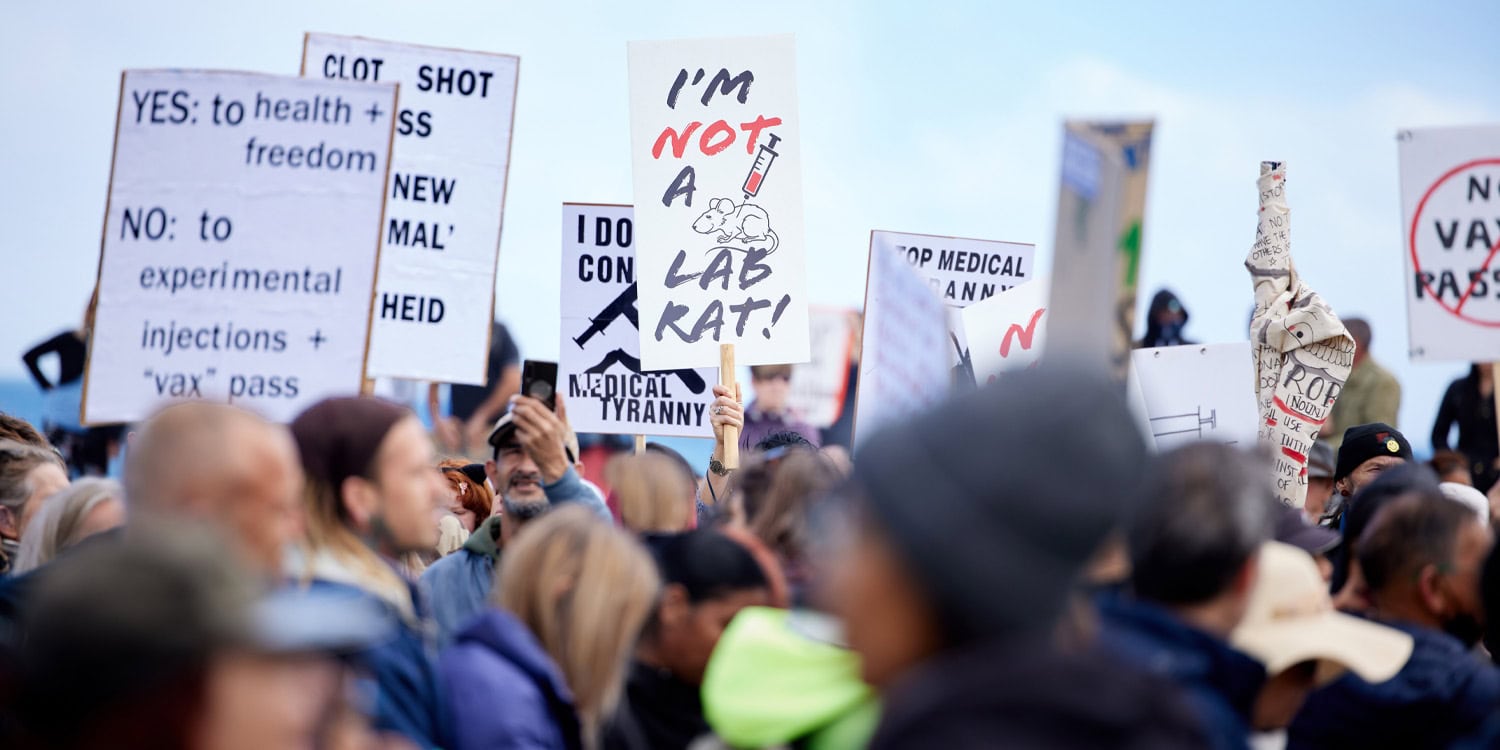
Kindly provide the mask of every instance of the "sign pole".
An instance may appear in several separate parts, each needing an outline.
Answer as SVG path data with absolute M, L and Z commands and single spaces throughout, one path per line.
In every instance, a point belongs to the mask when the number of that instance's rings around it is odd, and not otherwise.
M 643 434 L 636 434 L 634 437 L 634 452 L 637 456 L 646 452 L 646 436 Z
M 739 448 L 740 428 L 726 425 L 723 430 L 723 456 L 722 465 L 727 469 L 739 469 Z M 720 383 L 732 393 L 735 389 L 735 345 L 730 343 L 722 343 L 720 347 L 720 367 L 719 371 Z

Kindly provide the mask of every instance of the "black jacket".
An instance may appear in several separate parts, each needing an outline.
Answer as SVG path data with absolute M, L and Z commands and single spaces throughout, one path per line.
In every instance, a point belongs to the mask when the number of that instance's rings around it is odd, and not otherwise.
M 1172 750 L 1179 748 L 1204 748 L 1208 743 L 1196 719 L 1171 684 L 1127 668 L 1102 652 L 1062 653 L 1042 639 L 1017 639 L 992 642 L 939 655 L 899 681 L 885 696 L 884 714 L 869 747 L 873 750 L 932 748 L 959 750 L 986 748 L 1096 748 Z
M 1452 382 L 1444 394 L 1434 424 L 1431 438 L 1434 451 L 1451 449 L 1449 434 L 1454 423 L 1458 426 L 1457 450 L 1465 455 L 1468 459 L 1475 486 L 1484 492 L 1496 481 L 1496 472 L 1492 465 L 1500 451 L 1500 440 L 1497 431 L 1493 396 L 1480 396 L 1478 371 L 1471 368 L 1469 375 Z

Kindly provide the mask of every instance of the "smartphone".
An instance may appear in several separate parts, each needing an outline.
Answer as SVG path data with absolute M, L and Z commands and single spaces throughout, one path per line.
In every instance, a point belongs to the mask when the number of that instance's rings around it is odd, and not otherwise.
M 528 359 L 523 362 L 521 391 L 522 395 L 534 398 L 546 404 L 549 409 L 556 411 L 556 388 L 558 372 L 558 363 L 542 361 Z

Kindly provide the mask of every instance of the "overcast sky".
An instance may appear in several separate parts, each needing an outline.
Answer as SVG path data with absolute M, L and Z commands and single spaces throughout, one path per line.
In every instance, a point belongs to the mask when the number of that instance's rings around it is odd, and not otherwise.
M 861 305 L 868 234 L 871 228 L 1032 242 L 1048 257 L 1056 200 L 1060 122 L 1067 117 L 1153 116 L 1157 122 L 1144 234 L 1141 305 L 1159 285 L 1175 289 L 1193 315 L 1188 334 L 1209 342 L 1241 339 L 1253 295 L 1242 264 L 1255 230 L 1257 161 L 1288 160 L 1293 252 L 1304 278 L 1343 315 L 1365 315 L 1375 326 L 1374 352 L 1406 385 L 1400 425 L 1423 451 L 1441 389 L 1463 366 L 1408 364 L 1394 132 L 1400 127 L 1500 122 L 1500 56 L 1494 52 L 1500 5 L 1491 0 L 1433 3 L 1218 3 L 782 2 L 731 3 L 265 1 L 240 3 L 138 1 L 127 3 L 7 3 L 0 13 L 0 235 L 7 323 L 0 327 L 0 376 L 18 373 L 25 346 L 77 322 L 95 277 L 120 73 L 123 68 L 214 68 L 297 74 L 303 31 L 321 31 L 520 55 L 522 60 L 501 259 L 498 310 L 514 326 L 525 356 L 556 358 L 560 202 L 631 202 L 625 42 L 629 40 L 793 32 L 797 37 L 810 295 L 815 304 Z

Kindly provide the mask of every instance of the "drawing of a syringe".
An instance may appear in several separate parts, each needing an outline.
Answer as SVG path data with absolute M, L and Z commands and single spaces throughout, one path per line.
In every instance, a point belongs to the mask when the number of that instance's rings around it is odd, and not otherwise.
M 779 155 L 774 149 L 780 138 L 775 133 L 768 134 L 769 142 L 761 144 L 758 149 L 756 158 L 742 188 L 746 200 L 755 196 L 762 185 L 771 165 Z

